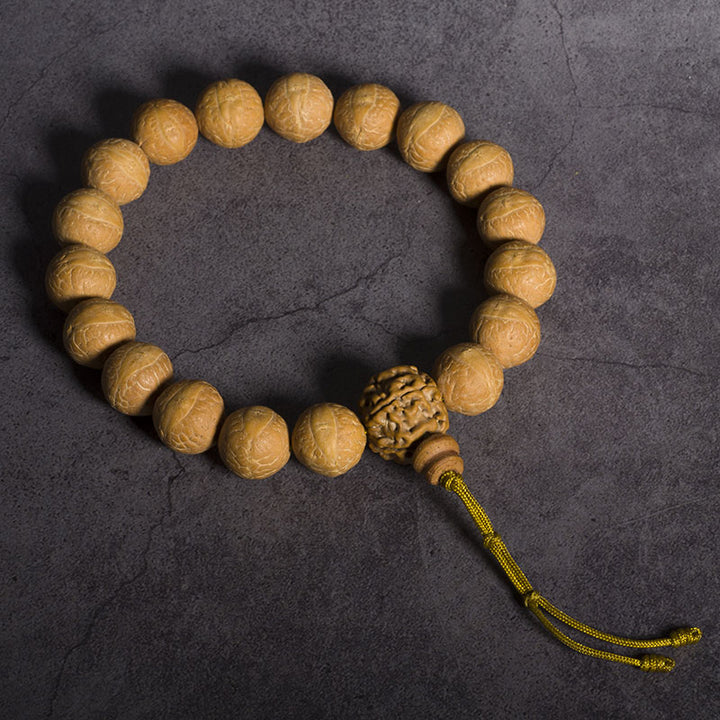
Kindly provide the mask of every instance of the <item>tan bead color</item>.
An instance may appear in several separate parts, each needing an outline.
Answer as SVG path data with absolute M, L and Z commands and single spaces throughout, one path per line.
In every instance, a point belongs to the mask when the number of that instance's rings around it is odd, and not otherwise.
M 140 197 L 147 187 L 150 171 L 148 157 L 136 143 L 123 139 L 112 138 L 98 142 L 85 153 L 82 164 L 82 172 L 84 184 L 105 192 L 119 205 L 124 205 Z
M 66 313 L 78 302 L 91 297 L 111 298 L 116 286 L 116 272 L 111 262 L 102 252 L 83 245 L 68 245 L 53 257 L 48 266 L 45 278 L 46 292 L 51 302 Z
M 461 116 L 451 107 L 443 103 L 434 101 L 418 103 L 407 108 L 400 116 L 397 128 L 397 143 L 403 159 L 414 169 L 424 172 L 435 172 L 445 168 L 449 156 L 454 148 L 465 137 L 465 128 Z
M 264 123 L 264 113 L 262 99 L 255 89 L 248 83 L 237 79 L 228 79 L 214 82 L 203 91 L 196 106 L 195 113 L 199 130 L 202 135 L 213 143 L 226 148 L 239 148 L 251 142 L 260 131 Z
M 543 234 L 545 226 L 545 215 L 543 207 L 537 199 L 529 193 L 512 187 L 502 187 L 495 190 L 485 197 L 478 210 L 477 223 L 478 232 L 487 246 L 493 247 L 510 240 L 519 239 L 535 244 L 539 242 Z
M 319 77 L 305 73 L 293 73 L 277 79 L 269 89 L 264 102 L 265 119 L 270 128 L 282 137 L 297 143 L 305 143 L 318 137 L 326 130 L 332 120 L 333 106 L 333 98 L 330 90 Z
M 516 297 L 503 294 L 489 298 L 479 305 L 473 314 L 470 325 L 470 333 L 473 340 L 492 352 L 504 368 L 510 368 L 524 363 L 534 355 L 539 345 L 541 336 L 539 320 L 533 308 L 524 301 Z
M 423 476 L 433 485 L 437 485 L 442 474 L 450 470 L 462 474 L 464 467 L 463 461 L 459 454 L 459 445 L 454 438 L 446 434 L 433 434 L 428 436 L 420 442 L 413 455 L 413 469 Z
M 120 344 L 135 339 L 135 325 L 131 313 L 123 306 L 113 301 L 100 298 L 91 298 L 80 302 L 73 307 L 65 321 L 63 337 L 65 349 L 72 359 L 82 365 L 94 368 L 101 368 L 108 355 Z
M 283 418 L 271 409 L 263 406 L 251 406 L 237 410 L 229 415 L 222 426 L 218 441 L 219 454 L 227 467 L 235 474 L 246 479 L 263 479 L 271 476 L 284 467 L 290 458 L 290 445 L 288 428 Z
M 102 374 L 102 388 L 106 399 L 113 408 L 124 414 L 135 416 L 152 414 L 153 403 L 161 390 L 173 378 L 173 366 L 167 354 L 155 345 L 139 342 L 127 342 L 113 351 L 104 364 Z
M 167 386 L 155 401 L 153 408 L 153 423 L 160 439 L 165 445 L 175 451 L 185 454 L 199 454 L 209 449 L 214 443 L 224 413 L 224 402 L 218 391 L 209 383 L 199 380 L 183 380 Z
M 496 357 L 491 351 L 475 343 L 462 343 L 446 349 L 436 361 L 433 371 L 447 409 L 465 415 L 477 415 L 486 411 L 495 405 L 501 394 L 504 382 L 503 369 Z
M 124 225 L 122 213 L 117 202 L 105 193 L 93 188 L 84 188 L 67 194 L 55 208 L 52 220 L 53 233 L 61 245 L 72 244 L 82 244 L 93 248 L 105 254 L 116 247 L 122 236 Z
M 552 297 L 556 284 L 556 270 L 550 258 L 544 250 L 538 246 L 524 241 L 518 240 L 502 244 L 492 253 L 486 262 L 484 272 L 485 285 L 489 292 L 513 295 L 524 300 L 533 308 L 538 307 Z
M 381 148 L 389 144 L 393 137 L 396 123 L 400 108 L 400 102 L 394 93 L 387 87 L 373 83 L 369 83 L 351 87 L 343 93 L 336 103 L 334 114 L 334 124 L 344 141 L 356 149 L 367 151 Z
M 151 162 L 157 165 L 170 165 L 185 159 L 195 147 L 198 137 L 198 126 L 194 115 L 190 109 L 175 100 L 162 98 L 151 100 L 141 105 L 134 114 L 132 124 L 132 134 L 135 141 L 145 153 Z
M 360 402 L 360 416 L 368 434 L 368 444 L 371 450 L 384 458 L 403 464 L 410 463 L 416 443 L 429 433 L 444 433 L 449 427 L 448 412 L 436 383 L 427 373 L 421 372 L 414 366 L 397 366 L 383 371 L 372 377 L 363 392 Z
M 292 437 L 292 448 L 295 455 L 302 464 L 315 472 L 328 477 L 336 477 L 347 472 L 359 462 L 366 445 L 366 431 L 354 412 L 341 405 L 332 403 L 322 403 L 309 407 L 302 413 L 293 430 Z
M 447 178 L 449 191 L 454 199 L 462 204 L 474 207 L 479 205 L 484 195 L 497 187 L 512 185 L 514 177 L 514 170 L 511 157 L 505 149 L 498 145 L 488 141 L 480 140 L 460 144 L 450 155 L 447 168 Z

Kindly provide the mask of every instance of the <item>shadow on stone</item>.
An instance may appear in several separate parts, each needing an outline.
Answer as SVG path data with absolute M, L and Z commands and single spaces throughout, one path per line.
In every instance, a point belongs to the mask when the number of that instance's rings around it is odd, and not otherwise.
M 373 368 L 351 356 L 337 354 L 330 357 L 322 363 L 318 372 L 318 383 L 323 390 L 323 401 L 333 402 L 344 405 L 356 412 L 361 394 L 372 375 L 382 370 L 383 368 Z
M 105 137 L 131 138 L 131 127 L 133 114 L 139 105 L 149 99 L 133 91 L 122 88 L 115 88 L 101 91 L 95 99 L 95 106 Z

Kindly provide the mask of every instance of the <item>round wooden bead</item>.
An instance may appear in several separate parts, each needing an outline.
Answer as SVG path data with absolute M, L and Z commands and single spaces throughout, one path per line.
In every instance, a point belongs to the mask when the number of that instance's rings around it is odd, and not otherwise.
M 218 440 L 218 449 L 221 457 L 226 466 L 237 475 L 246 479 L 263 479 L 271 476 L 285 466 L 290 457 L 290 445 L 288 428 L 283 418 L 271 409 L 263 406 L 250 406 L 235 411 L 228 416 L 222 426 Z
M 152 414 L 154 426 L 161 441 L 172 450 L 185 454 L 199 454 L 209 449 L 214 443 L 224 413 L 224 402 L 219 392 L 209 383 L 199 380 L 184 380 L 170 384 L 164 389 L 155 401 Z
M 151 162 L 158 165 L 168 165 L 176 163 L 187 157 L 195 146 L 198 138 L 198 126 L 194 115 L 190 109 L 175 100 L 162 98 L 151 100 L 141 105 L 134 114 L 132 124 L 132 134 L 135 141 L 145 153 Z
M 101 368 L 109 354 L 122 343 L 135 339 L 135 324 L 131 313 L 123 306 L 113 301 L 100 298 L 91 298 L 80 302 L 73 307 L 66 318 L 63 335 L 64 347 L 72 359 L 82 365 L 94 368 Z
M 333 104 L 332 93 L 319 77 L 305 73 L 293 73 L 277 79 L 269 89 L 264 102 L 265 120 L 272 130 L 282 137 L 297 143 L 305 143 L 318 137 L 326 130 L 332 120 Z
M 87 245 L 105 254 L 117 246 L 122 236 L 124 225 L 122 213 L 118 204 L 114 199 L 102 191 L 92 188 L 83 188 L 66 195 L 55 208 L 52 220 L 53 233 L 61 245 L 74 244 Z
M 500 244 L 510 240 L 519 239 L 535 244 L 539 242 L 543 234 L 545 226 L 545 215 L 543 207 L 537 199 L 529 193 L 512 187 L 502 187 L 493 191 L 484 198 L 478 209 L 477 224 L 478 232 L 487 246 L 493 248 Z
M 102 191 L 108 195 L 119 205 L 124 205 L 140 197 L 147 187 L 150 171 L 148 157 L 137 144 L 129 140 L 114 138 L 98 142 L 89 149 L 84 156 L 82 164 L 83 181 L 87 185 Z
M 475 207 L 479 205 L 484 195 L 497 187 L 512 185 L 514 174 L 512 159 L 506 150 L 497 144 L 483 140 L 464 143 L 457 146 L 450 156 L 447 168 L 447 180 L 450 193 L 455 200 L 465 205 Z
M 533 308 L 538 307 L 552 297 L 556 284 L 556 270 L 550 258 L 542 248 L 526 241 L 518 240 L 502 244 L 492 253 L 486 262 L 484 272 L 485 285 L 489 292 L 513 295 L 524 300 Z
M 258 134 L 264 123 L 264 113 L 262 99 L 255 89 L 248 83 L 237 79 L 228 79 L 214 82 L 205 89 L 199 98 L 195 111 L 199 131 L 206 138 L 217 145 L 227 148 L 239 148 L 251 142 Z
M 356 415 L 346 407 L 332 403 L 322 403 L 310 407 L 302 413 L 293 430 L 292 437 L 292 448 L 295 455 L 302 464 L 315 472 L 328 477 L 335 477 L 345 473 L 358 463 L 366 446 L 366 432 Z
M 443 103 L 433 101 L 414 104 L 405 110 L 400 116 L 397 127 L 397 139 L 398 147 L 403 158 L 414 169 L 424 172 L 435 172 L 445 168 L 449 156 L 456 145 L 464 138 L 465 128 L 461 116 L 451 107 Z
M 381 372 L 372 377 L 363 391 L 360 401 L 360 416 L 367 431 L 369 448 L 384 458 L 403 464 L 409 464 L 417 443 L 427 434 L 447 431 L 449 424 L 448 412 L 436 383 L 427 373 L 421 372 L 414 366 L 397 366 Z
M 66 313 L 78 302 L 91 297 L 110 298 L 116 286 L 116 272 L 110 260 L 101 252 L 83 245 L 68 245 L 53 257 L 48 266 L 45 277 L 46 292 L 51 302 Z
M 436 433 L 425 437 L 418 445 L 414 453 L 412 462 L 414 470 L 425 477 L 431 484 L 437 485 L 442 474 L 451 470 L 462 475 L 464 468 L 463 460 L 459 455 L 459 445 L 454 438 L 446 434 Z
M 436 360 L 434 374 L 446 406 L 451 411 L 466 415 L 477 415 L 486 411 L 495 405 L 501 394 L 504 382 L 503 369 L 495 355 L 489 350 L 475 343 L 462 343 L 446 349 Z
M 156 397 L 161 390 L 173 378 L 173 366 L 167 354 L 155 345 L 141 342 L 126 342 L 112 352 L 104 364 L 102 374 L 102 387 L 105 398 L 113 408 L 124 414 L 135 416 L 150 415 Z
M 352 86 L 342 94 L 336 104 L 333 118 L 335 126 L 344 141 L 356 149 L 367 151 L 381 148 L 389 144 L 393 137 L 395 127 L 400 108 L 400 102 L 394 93 L 387 87 L 373 83 Z
M 534 355 L 539 345 L 541 336 L 539 319 L 531 306 L 519 298 L 509 295 L 503 294 L 491 297 L 478 306 L 472 316 L 470 326 L 470 333 L 473 340 L 493 353 L 503 368 L 510 368 L 524 363 Z

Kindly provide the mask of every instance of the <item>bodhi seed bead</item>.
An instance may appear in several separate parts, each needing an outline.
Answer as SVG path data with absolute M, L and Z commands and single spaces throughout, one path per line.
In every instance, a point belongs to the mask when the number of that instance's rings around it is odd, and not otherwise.
M 400 107 L 399 100 L 389 88 L 375 83 L 369 83 L 351 87 L 342 94 L 336 104 L 333 117 L 335 126 L 344 141 L 353 147 L 363 151 L 379 149 L 389 144 L 392 139 Z
M 200 133 L 211 142 L 226 148 L 239 148 L 251 142 L 260 131 L 264 123 L 264 113 L 262 99 L 255 89 L 249 83 L 236 79 L 228 79 L 214 82 L 203 91 L 196 106 L 195 113 Z
M 117 202 L 104 192 L 93 188 L 83 188 L 66 195 L 55 208 L 52 220 L 53 233 L 61 245 L 80 244 L 93 248 L 103 253 L 107 253 L 117 246 L 122 236 L 124 225 L 122 213 Z
M 479 205 L 483 196 L 490 191 L 500 186 L 512 185 L 514 174 L 512 159 L 507 151 L 497 144 L 488 141 L 481 140 L 460 144 L 450 155 L 447 168 L 447 179 L 449 191 L 454 199 L 462 204 L 474 207 Z
M 269 89 L 264 101 L 265 120 L 272 130 L 282 137 L 297 143 L 305 143 L 318 137 L 326 130 L 332 120 L 333 98 L 331 91 L 319 77 L 305 73 L 293 73 L 277 79 Z
M 82 172 L 84 184 L 102 191 L 108 195 L 119 205 L 124 205 L 140 197 L 147 187 L 150 171 L 148 157 L 136 143 L 123 139 L 113 138 L 98 142 L 87 151 L 82 161 Z
M 457 111 L 442 102 L 420 102 L 407 108 L 400 116 L 397 128 L 397 139 L 398 147 L 403 158 L 412 168 L 423 172 L 435 172 L 445 168 L 449 156 L 453 149 L 465 136 L 465 128 L 461 117 Z
M 151 162 L 157 165 L 167 165 L 174 164 L 186 158 L 197 144 L 198 128 L 193 112 L 184 105 L 174 100 L 165 98 L 151 100 L 141 105 L 134 114 L 132 124 L 132 133 L 135 141 L 145 153 Z
M 470 323 L 470 332 L 472 340 L 492 352 L 504 368 L 510 368 L 524 363 L 534 355 L 539 345 L 541 336 L 539 319 L 531 306 L 519 298 L 510 295 L 502 294 L 487 299 L 476 308 Z
M 446 349 L 436 360 L 434 371 L 435 378 L 448 410 L 465 415 L 477 415 L 490 409 L 496 404 L 502 392 L 504 381 L 503 371 L 499 361 L 491 351 L 475 343 L 462 343 Z
M 477 220 L 477 228 L 480 236 L 488 247 L 494 248 L 507 241 L 517 239 L 536 244 L 541 240 L 545 226 L 545 215 L 543 207 L 537 199 L 529 193 L 512 187 L 501 187 L 488 194 L 479 206 Z
M 221 457 L 226 466 L 237 475 L 246 479 L 264 479 L 274 474 L 286 465 L 290 457 L 290 443 L 287 425 L 282 417 L 271 409 L 263 406 L 250 406 L 235 411 L 228 416 L 222 426 L 218 440 L 218 449 Z
M 366 431 L 354 412 L 343 406 L 332 403 L 322 403 L 310 407 L 302 413 L 293 430 L 292 437 L 292 448 L 295 455 L 300 462 L 311 470 L 327 477 L 336 477 L 348 471 L 358 463 L 366 446 Z
M 503 243 L 492 253 L 486 262 L 484 272 L 485 286 L 490 293 L 503 293 L 516 296 L 526 301 L 531 307 L 537 308 L 551 298 L 556 286 L 556 271 L 550 258 L 540 246 L 520 240 Z
M 106 358 L 120 344 L 135 339 L 135 326 L 133 316 L 125 307 L 113 301 L 100 298 L 91 298 L 80 302 L 72 308 L 65 321 L 63 336 L 65 349 L 72 359 L 82 365 L 98 369 L 102 367 Z
M 397 366 L 384 370 L 372 377 L 364 389 L 360 401 L 360 416 L 367 431 L 369 448 L 384 458 L 403 464 L 409 464 L 416 444 L 428 433 L 445 432 L 449 424 L 448 412 L 436 383 L 427 373 L 421 372 L 414 366 Z
M 82 245 L 68 245 L 53 257 L 48 266 L 45 278 L 46 292 L 51 302 L 66 313 L 77 303 L 90 297 L 111 298 L 116 285 L 116 272 L 110 260 L 102 253 L 90 247 Z
M 152 416 L 155 429 L 164 444 L 173 450 L 185 454 L 199 454 L 209 449 L 214 443 L 224 413 L 224 402 L 219 392 L 209 383 L 199 380 L 184 380 L 170 384 L 164 389 L 154 403 Z
M 173 375 L 172 363 L 166 353 L 156 346 L 148 343 L 138 342 L 126 342 L 111 353 L 103 366 L 102 377 L 102 387 L 105 398 L 113 408 L 124 414 L 135 416 L 152 414 L 152 409 L 155 398 L 163 386 L 171 380 Z

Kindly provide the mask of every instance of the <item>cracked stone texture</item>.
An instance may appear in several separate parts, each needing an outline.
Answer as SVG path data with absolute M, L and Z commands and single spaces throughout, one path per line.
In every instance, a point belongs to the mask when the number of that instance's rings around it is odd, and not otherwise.
M 366 2 L 36 2 L 3 2 L 1 165 L 2 278 L 0 575 L 2 582 L 0 701 L 6 718 L 398 718 L 719 717 L 718 591 L 720 268 L 716 196 L 720 185 L 720 10 L 716 1 L 677 2 Z M 440 99 L 459 109 L 471 136 L 505 145 L 514 158 L 517 185 L 538 195 L 548 214 L 544 246 L 559 271 L 557 295 L 539 311 L 544 339 L 534 360 L 509 372 L 499 405 L 479 418 L 451 417 L 451 431 L 461 444 L 468 482 L 535 586 L 568 612 L 607 631 L 650 637 L 679 625 L 699 625 L 706 634 L 701 644 L 668 652 L 679 661 L 672 675 L 657 676 L 579 656 L 551 639 L 513 596 L 456 499 L 368 453 L 355 469 L 335 481 L 313 475 L 294 461 L 268 481 L 244 482 L 223 468 L 214 451 L 200 457 L 176 457 L 156 440 L 149 420 L 122 417 L 103 402 L 98 372 L 77 367 L 62 353 L 62 316 L 43 297 L 43 271 L 57 248 L 48 230 L 52 207 L 78 184 L 81 152 L 99 138 L 128 135 L 131 112 L 144 99 L 167 95 L 191 105 L 208 82 L 236 75 L 263 93 L 280 73 L 317 72 L 337 95 L 356 81 L 377 81 L 392 87 L 404 103 Z M 266 127 L 249 147 L 229 152 L 201 140 L 186 162 L 153 170 L 147 193 L 124 209 L 126 236 L 110 256 L 120 278 L 115 298 L 134 312 L 140 339 L 157 343 L 172 356 L 178 377 L 201 377 L 218 386 L 229 409 L 262 402 L 293 422 L 306 405 L 325 400 L 352 405 L 370 375 L 393 364 L 414 363 L 427 370 L 442 349 L 467 338 L 467 320 L 483 294 L 473 212 L 452 204 L 441 176 L 420 175 L 403 164 L 394 148 L 365 154 L 351 150 L 332 129 L 304 147 L 281 140 Z

